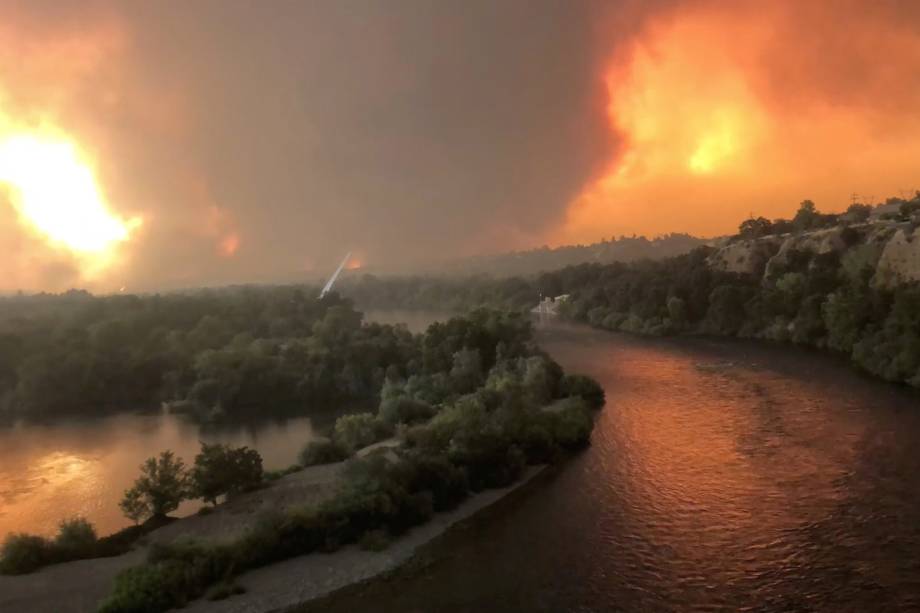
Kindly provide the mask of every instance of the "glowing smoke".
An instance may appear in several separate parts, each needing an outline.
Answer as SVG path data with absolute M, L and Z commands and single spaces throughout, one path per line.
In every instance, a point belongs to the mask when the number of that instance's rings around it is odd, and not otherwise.
M 920 80 L 920 39 L 916 27 L 920 11 L 903 3 L 804 3 L 790 2 L 683 2 L 647 16 L 636 36 L 614 48 L 605 79 L 609 99 L 608 116 L 612 139 L 621 146 L 604 175 L 586 187 L 570 205 L 563 227 L 552 234 L 555 243 L 590 240 L 614 233 L 682 231 L 710 234 L 732 231 L 748 213 L 769 216 L 790 215 L 801 199 L 812 198 L 823 210 L 842 210 L 853 192 L 878 199 L 920 186 Z

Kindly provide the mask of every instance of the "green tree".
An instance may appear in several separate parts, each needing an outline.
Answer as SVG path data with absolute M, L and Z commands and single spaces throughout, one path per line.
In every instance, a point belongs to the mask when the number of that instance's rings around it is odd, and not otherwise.
M 123 513 L 127 518 L 132 520 L 135 524 L 139 524 L 143 520 L 151 515 L 150 507 L 145 497 L 139 489 L 133 488 L 125 491 L 124 496 L 119 505 Z
M 453 358 L 453 363 L 450 372 L 450 377 L 453 383 L 454 389 L 460 394 L 471 392 L 482 384 L 483 377 L 481 356 L 477 349 L 462 349 L 454 353 Z
M 255 450 L 247 447 L 232 448 L 226 445 L 201 443 L 201 451 L 196 457 L 190 476 L 193 494 L 214 505 L 220 496 L 229 496 L 261 484 L 263 472 L 261 455 Z
M 848 207 L 845 214 L 846 218 L 854 222 L 862 222 L 868 219 L 872 211 L 873 207 L 866 204 L 854 203 Z
M 757 218 L 751 218 L 741 223 L 739 227 L 739 236 L 748 239 L 755 239 L 772 233 L 772 223 L 767 219 L 762 216 Z
M 809 230 L 815 227 L 818 223 L 820 219 L 820 214 L 817 210 L 813 201 L 809 200 L 803 200 L 797 212 L 792 221 L 794 228 L 799 231 Z
M 142 474 L 135 482 L 133 487 L 126 491 L 120 506 L 127 517 L 135 521 L 144 516 L 162 517 L 177 509 L 180 503 L 189 496 L 189 478 L 183 461 L 170 451 L 163 451 L 158 458 L 149 458 L 140 468 Z
M 351 453 L 358 449 L 373 444 L 388 435 L 391 431 L 388 425 L 371 413 L 363 413 L 339 417 L 335 422 L 333 438 Z
M 686 303 L 684 300 L 676 296 L 671 296 L 666 303 L 669 319 L 674 329 L 679 330 L 685 329 L 689 324 L 688 311 Z

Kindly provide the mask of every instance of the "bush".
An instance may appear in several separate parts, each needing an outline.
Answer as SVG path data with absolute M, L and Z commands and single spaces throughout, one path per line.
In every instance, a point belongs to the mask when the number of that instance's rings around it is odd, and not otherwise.
M 451 462 L 464 468 L 468 476 L 471 491 L 480 491 L 484 489 L 506 487 L 518 479 L 526 465 L 526 457 L 519 447 L 511 443 L 504 433 L 489 430 L 480 432 L 464 431 L 455 438 L 448 452 L 448 456 Z
M 175 560 L 153 562 L 126 569 L 116 576 L 112 594 L 99 606 L 99 613 L 158 613 L 183 606 L 191 600 L 201 595 L 208 581 L 197 565 L 191 562 Z
M 548 422 L 553 419 L 544 414 L 530 418 L 520 432 L 520 446 L 530 464 L 548 463 L 556 459 L 559 449 L 553 436 L 551 426 Z
M 436 412 L 433 406 L 421 400 L 416 399 L 405 395 L 385 399 L 381 402 L 378 414 L 380 418 L 387 423 L 393 425 L 401 423 L 409 423 L 421 421 L 432 417 Z
M 54 546 L 62 557 L 73 559 L 92 556 L 95 552 L 97 541 L 97 535 L 94 526 L 83 517 L 75 517 L 64 521 L 59 524 L 59 531 L 54 541 Z
M 589 442 L 593 424 L 592 416 L 584 401 L 579 398 L 571 398 L 557 403 L 552 411 L 548 412 L 548 423 L 554 442 L 564 448 L 574 449 L 585 446 Z
M 389 425 L 369 412 L 339 417 L 335 422 L 333 440 L 351 452 L 370 445 L 384 439 L 392 433 L 392 429 Z
M 407 455 L 400 467 L 407 472 L 406 480 L 409 491 L 414 492 L 427 491 L 431 493 L 433 510 L 439 512 L 452 509 L 468 496 L 469 490 L 469 482 L 466 472 L 449 461 L 446 456 L 438 455 L 432 456 L 415 453 Z
M 338 443 L 330 440 L 321 440 L 317 441 L 311 441 L 299 454 L 300 463 L 304 466 L 309 466 L 339 462 L 344 460 L 351 456 L 348 450 Z
M 262 482 L 263 473 L 261 456 L 257 451 L 246 447 L 232 448 L 226 445 L 201 443 L 201 453 L 196 456 L 194 468 L 191 473 L 191 485 L 193 494 L 215 505 L 218 497 L 231 495 L 254 488 Z
M 576 396 L 582 398 L 590 408 L 596 409 L 602 407 L 605 403 L 605 394 L 604 390 L 595 380 L 588 376 L 575 374 L 577 375 L 566 375 L 562 378 L 561 385 L 561 396 L 568 397 Z
M 0 573 L 12 575 L 30 573 L 47 564 L 51 555 L 51 546 L 46 539 L 37 536 L 22 533 L 8 535 L 0 548 Z
M 50 541 L 42 537 L 25 534 L 10 534 L 0 548 L 0 574 L 22 574 L 32 572 L 43 566 L 74 560 L 119 555 L 128 550 L 133 542 L 144 532 L 140 527 L 129 528 L 98 540 L 94 526 L 82 517 L 76 517 L 60 522 L 58 535 Z

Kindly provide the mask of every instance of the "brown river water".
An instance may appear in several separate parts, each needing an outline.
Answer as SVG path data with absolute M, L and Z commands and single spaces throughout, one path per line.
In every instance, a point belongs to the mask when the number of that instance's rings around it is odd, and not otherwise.
M 833 358 L 788 348 L 710 339 L 642 339 L 554 323 L 540 328 L 540 344 L 569 371 L 589 373 L 604 385 L 609 403 L 598 419 L 591 447 L 512 501 L 449 534 L 429 552 L 427 561 L 390 579 L 348 591 L 308 611 L 375 611 L 384 613 L 516 611 L 576 612 L 627 611 L 919 611 L 920 599 L 920 403 L 915 393 L 865 378 Z
M 843 363 L 823 355 L 750 343 L 707 339 L 641 339 L 552 322 L 538 328 L 540 344 L 569 371 L 591 374 L 606 388 L 608 404 L 598 418 L 591 447 L 494 510 L 451 532 L 425 556 L 427 563 L 335 597 L 320 607 L 327 612 L 620 611 L 920 611 L 920 399 L 915 393 L 863 377 Z M 203 433 L 195 426 L 169 416 L 126 416 L 80 424 L 30 425 L 0 431 L 0 534 L 11 529 L 46 532 L 62 517 L 82 512 L 104 530 L 123 525 L 115 504 L 143 458 L 169 446 L 191 460 L 199 437 L 249 444 L 262 452 L 269 467 L 289 464 L 314 428 L 307 420 Z M 426 319 L 417 314 L 411 326 L 418 329 Z

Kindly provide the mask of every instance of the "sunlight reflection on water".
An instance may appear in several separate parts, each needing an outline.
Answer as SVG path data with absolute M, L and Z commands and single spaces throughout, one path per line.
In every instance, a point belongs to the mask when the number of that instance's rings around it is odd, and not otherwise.
M 75 515 L 83 515 L 95 524 L 100 533 L 107 533 L 127 525 L 117 506 L 123 492 L 138 475 L 138 467 L 146 458 L 168 448 L 191 464 L 199 448 L 199 440 L 249 446 L 261 451 L 266 469 L 285 467 L 294 462 L 304 444 L 315 437 L 313 425 L 308 417 L 246 426 L 241 425 L 203 428 L 178 416 L 129 414 L 84 421 L 61 421 L 50 424 L 20 424 L 0 430 L 0 537 L 9 532 L 53 533 L 59 520 Z M 180 514 L 192 512 L 200 505 L 188 501 L 180 510 Z

